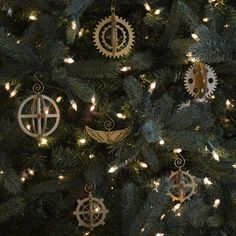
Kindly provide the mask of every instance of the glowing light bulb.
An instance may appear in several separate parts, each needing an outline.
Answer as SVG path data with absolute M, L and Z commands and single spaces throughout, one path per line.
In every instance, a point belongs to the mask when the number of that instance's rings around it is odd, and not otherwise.
M 157 15 L 159 15 L 161 13 L 162 9 L 163 8 L 158 8 L 160 9 L 155 10 L 154 14 Z
M 94 154 L 90 154 L 89 157 L 89 159 L 91 159 L 95 158 L 95 155 Z
M 224 27 L 227 28 L 230 26 L 227 24 L 225 24 Z
M 172 151 L 177 154 L 177 153 L 181 153 L 182 151 L 182 149 L 181 148 L 177 148 Z
M 41 147 L 43 146 L 47 146 L 48 142 L 49 141 L 45 138 L 41 138 L 39 141 L 38 145 Z
M 216 98 L 215 95 L 212 95 L 211 98 L 214 99 Z
M 146 2 L 145 4 L 144 2 L 144 6 L 147 11 L 150 11 L 151 9 L 150 5 Z
M 81 37 L 82 37 L 84 32 L 84 28 L 81 28 L 78 34 L 80 38 Z
M 162 214 L 164 215 L 161 215 L 160 219 L 163 220 L 165 218 L 166 214 Z
M 199 41 L 200 40 L 197 34 L 196 33 L 192 33 L 191 35 L 194 40 Z
M 94 95 L 91 99 L 92 104 L 96 104 L 96 99 Z
M 154 236 L 164 236 L 164 233 L 158 233 Z
M 142 227 L 141 232 L 144 232 L 145 230 L 145 228 L 143 228 Z
M 83 235 L 86 236 L 87 236 L 91 233 L 89 232 L 87 232 Z
M 179 203 L 175 205 L 172 209 L 173 212 L 175 212 L 180 209 L 181 205 L 180 203 Z
M 207 23 L 209 20 L 209 18 L 208 17 L 205 17 L 201 20 L 204 20 L 202 21 Z
M 63 180 L 66 178 L 62 175 L 60 175 L 59 174 L 58 179 L 62 181 Z
M 72 107 L 76 112 L 78 108 L 76 103 L 74 99 L 73 99 L 69 101 L 71 102 L 70 103 Z
M 126 72 L 130 70 L 131 70 L 131 66 L 124 66 L 121 70 L 122 72 Z
M 14 89 L 10 94 L 10 98 L 14 97 L 17 93 L 17 89 Z
M 31 130 L 31 125 L 29 124 L 26 125 L 27 130 L 31 131 L 29 130 Z
M 59 103 L 61 102 L 62 98 L 63 97 L 59 96 L 56 98 L 56 102 Z
M 216 199 L 213 205 L 214 208 L 218 208 L 220 204 L 220 199 Z
M 236 163 L 231 166 L 236 169 Z
M 27 170 L 28 170 L 29 175 L 34 176 L 35 172 L 33 169 L 28 168 Z
M 30 20 L 35 21 L 37 20 L 37 16 L 36 16 L 33 14 L 32 13 L 29 17 Z
M 207 185 L 212 185 L 213 184 L 206 176 L 204 179 L 204 184 Z
M 163 139 L 162 138 L 159 142 L 160 145 L 164 145 L 165 143 Z
M 108 171 L 108 173 L 112 173 L 116 172 L 119 168 L 116 164 L 115 166 L 112 166 Z
M 21 44 L 19 43 L 22 41 L 18 40 L 16 42 L 17 44 Z
M 121 113 L 118 113 L 116 114 L 118 118 L 122 119 L 126 119 L 126 115 L 125 115 Z
M 148 168 L 148 165 L 147 164 L 143 162 L 139 162 L 140 167 L 144 168 Z
M 24 182 L 26 181 L 26 178 L 25 177 L 21 177 L 21 181 Z
M 10 89 L 10 83 L 6 83 L 5 86 L 5 88 L 8 92 Z
M 69 57 L 68 58 L 64 58 L 64 63 L 71 64 L 75 62 L 73 59 L 74 58 Z
M 77 27 L 76 21 L 72 21 L 71 23 L 71 27 L 74 31 L 75 29 L 76 31 Z
M 84 145 L 86 143 L 86 139 L 84 138 L 82 138 L 78 140 L 78 143 L 82 145 Z
M 151 93 L 155 90 L 156 86 L 156 81 L 155 81 L 151 83 L 148 91 Z
M 0 174 L 3 175 L 4 173 L 3 169 L 2 171 L 1 169 Z
M 45 114 L 48 115 L 49 113 L 49 107 L 46 107 L 44 110 Z
M 220 158 L 218 154 L 214 149 L 211 153 L 214 159 L 219 162 L 220 160 Z

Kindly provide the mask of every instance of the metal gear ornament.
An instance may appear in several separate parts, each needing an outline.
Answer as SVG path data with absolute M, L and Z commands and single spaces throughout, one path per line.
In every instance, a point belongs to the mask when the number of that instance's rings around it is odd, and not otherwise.
M 98 51 L 104 55 L 104 56 L 112 58 L 118 58 L 127 55 L 130 51 L 134 44 L 135 35 L 132 26 L 127 21 L 116 15 L 115 14 L 115 3 L 113 0 L 111 10 L 112 14 L 109 16 L 100 21 L 96 26 L 93 37 L 94 37 L 94 42 Z
M 183 156 L 180 154 L 178 154 L 179 158 L 175 158 L 175 165 L 178 169 L 177 171 L 173 172 L 172 171 L 169 177 L 171 184 L 169 188 L 168 194 L 172 199 L 174 201 L 178 201 L 182 203 L 185 201 L 190 199 L 195 193 L 197 185 L 195 181 L 195 177 L 190 174 L 189 171 L 183 171 L 182 168 L 185 164 L 185 160 Z
M 59 124 L 60 118 L 60 112 L 58 107 L 56 103 L 52 99 L 47 96 L 40 94 L 44 91 L 44 87 L 41 81 L 37 79 L 38 82 L 33 86 L 33 91 L 37 94 L 27 97 L 21 104 L 18 110 L 18 122 L 20 127 L 23 131 L 25 133 L 31 137 L 38 138 L 36 139 L 46 137 L 50 135 L 55 131 Z
M 85 185 L 85 191 L 90 195 L 82 200 L 79 199 L 78 202 L 77 200 L 78 204 L 76 210 L 72 213 L 76 216 L 79 223 L 78 226 L 83 226 L 89 228 L 92 230 L 96 227 L 100 226 L 105 224 L 105 218 L 108 212 L 109 212 L 106 208 L 104 204 L 103 199 L 99 199 L 92 196 L 92 193 L 95 189 L 95 185 L 91 183 Z
M 190 95 L 196 98 L 207 98 L 213 94 L 216 88 L 218 82 L 217 81 L 217 76 L 214 70 L 208 65 L 201 63 L 197 63 L 195 64 L 189 68 L 185 75 L 184 84 L 186 89 Z

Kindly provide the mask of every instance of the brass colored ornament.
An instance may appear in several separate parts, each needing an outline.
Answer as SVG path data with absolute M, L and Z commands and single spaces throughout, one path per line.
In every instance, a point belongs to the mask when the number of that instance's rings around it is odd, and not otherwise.
M 92 192 L 93 192 L 95 188 L 94 184 L 86 184 L 85 189 L 85 191 L 90 194 L 89 195 L 88 197 L 82 200 L 77 200 L 78 204 L 76 209 L 77 210 L 72 213 L 76 216 L 79 223 L 79 226 L 83 226 L 89 228 L 92 230 L 96 227 L 100 226 L 105 224 L 105 220 L 104 222 L 106 216 L 109 212 L 106 208 L 104 204 L 104 199 L 99 199 L 92 196 Z
M 133 29 L 131 25 L 127 21 L 116 15 L 115 14 L 115 7 L 113 2 L 112 11 L 112 15 L 103 19 L 97 24 L 95 29 L 94 32 L 94 42 L 98 51 L 104 55 L 104 56 L 109 57 L 118 58 L 128 54 L 133 46 L 135 37 Z
M 42 82 L 38 80 L 38 83 L 33 86 L 33 90 L 36 94 L 29 97 L 24 100 L 20 106 L 18 112 L 18 122 L 22 130 L 28 135 L 35 138 L 39 138 L 46 137 L 50 135 L 55 131 L 59 124 L 60 118 L 60 112 L 58 107 L 56 103 L 50 98 L 46 96 L 41 94 L 44 89 Z
M 174 172 L 171 172 L 171 174 L 169 177 L 170 182 L 172 183 L 169 188 L 168 194 L 172 199 L 174 201 L 178 201 L 182 203 L 185 201 L 190 199 L 195 193 L 197 185 L 195 181 L 195 177 L 190 174 L 189 171 L 183 171 L 182 168 L 185 164 L 185 160 L 181 154 L 179 154 L 180 158 L 175 159 L 175 166 L 178 167 L 178 170 Z
M 126 129 L 112 131 L 115 125 L 114 121 L 111 118 L 109 121 L 105 122 L 104 126 L 107 131 L 103 131 L 95 130 L 87 126 L 86 125 L 86 130 L 90 137 L 100 143 L 106 143 L 108 144 L 121 141 L 122 140 L 128 136 L 131 130 L 130 128 L 124 128 Z
M 189 69 L 186 73 L 184 83 L 185 87 L 189 94 L 196 98 L 202 98 L 211 96 L 214 92 L 216 88 L 218 82 L 217 81 L 217 77 L 215 71 L 208 65 L 206 65 L 202 63 L 197 63 L 190 67 Z

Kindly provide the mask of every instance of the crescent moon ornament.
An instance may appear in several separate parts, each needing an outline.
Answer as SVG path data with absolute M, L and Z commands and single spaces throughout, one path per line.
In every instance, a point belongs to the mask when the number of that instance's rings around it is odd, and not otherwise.
M 197 63 L 192 66 L 188 70 L 185 75 L 184 84 L 186 89 L 190 95 L 196 98 L 202 98 L 211 96 L 214 92 L 216 88 L 218 82 L 217 81 L 217 77 L 215 71 L 208 65 L 206 65 L 202 63 Z
M 96 26 L 93 37 L 94 37 L 94 42 L 97 49 L 100 53 L 107 57 L 116 58 L 118 58 L 127 55 L 130 51 L 134 44 L 135 35 L 132 26 L 127 21 L 116 15 L 115 14 L 115 3 L 113 0 L 111 9 L 112 13 L 113 14 L 101 20 Z
M 23 101 L 18 110 L 18 114 L 17 116 L 19 125 L 23 132 L 30 136 L 35 138 L 39 138 L 46 137 L 50 135 L 55 131 L 59 124 L 60 118 L 60 112 L 58 107 L 56 103 L 50 98 L 40 93 L 43 92 L 43 85 L 40 81 L 39 83 L 33 86 L 33 91 L 37 94 L 28 97 Z

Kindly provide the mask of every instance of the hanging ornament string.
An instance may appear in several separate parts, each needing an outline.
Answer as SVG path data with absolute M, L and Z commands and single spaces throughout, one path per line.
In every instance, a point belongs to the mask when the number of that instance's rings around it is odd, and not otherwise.
M 112 21 L 111 25 L 112 29 L 111 35 L 112 39 L 111 42 L 112 40 L 112 54 L 114 57 L 117 51 L 117 28 L 116 23 L 115 8 L 115 0 L 112 0 L 111 9 L 112 17 Z
M 111 11 L 112 15 L 115 15 L 115 11 L 116 9 L 115 8 L 116 4 L 116 0 L 111 0 Z
M 36 80 L 37 81 L 36 84 L 34 84 L 32 88 L 34 93 L 39 94 L 43 93 L 44 89 L 44 86 L 42 82 L 39 78 L 40 77 L 41 77 L 39 73 L 36 72 L 34 75 L 34 77 Z

